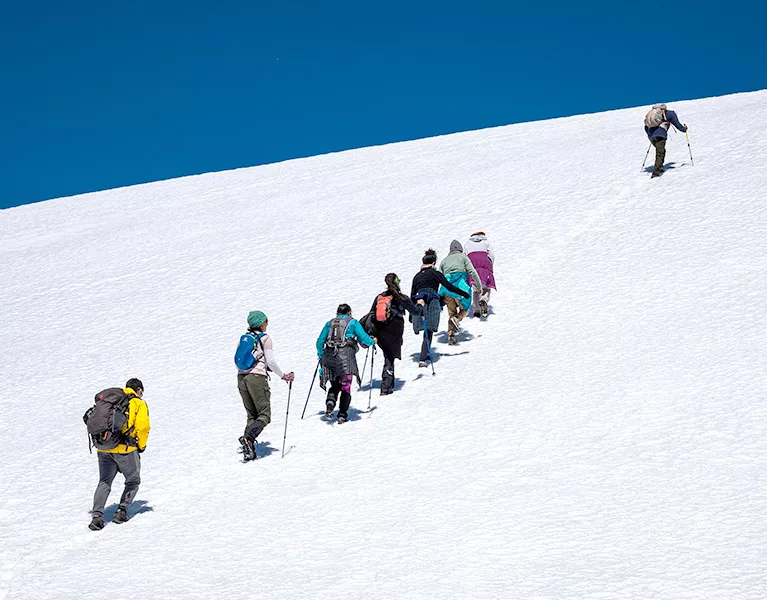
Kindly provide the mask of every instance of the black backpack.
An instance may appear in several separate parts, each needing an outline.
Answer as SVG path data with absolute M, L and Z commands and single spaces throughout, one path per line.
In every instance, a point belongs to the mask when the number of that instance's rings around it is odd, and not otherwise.
M 326 347 L 331 349 L 336 350 L 347 345 L 348 341 L 345 334 L 351 319 L 341 318 L 335 318 L 330 321 L 330 329 L 325 344 Z
M 89 438 L 89 450 L 94 447 L 98 450 L 111 450 L 122 444 L 137 446 L 137 439 L 131 436 L 133 426 L 127 432 L 121 432 L 128 419 L 129 404 L 131 399 L 137 397 L 135 394 L 128 394 L 121 388 L 108 388 L 96 394 L 94 406 L 87 410 L 82 417 L 87 427 Z
M 371 336 L 377 336 L 377 329 L 375 319 L 375 312 L 371 311 L 362 317 L 359 321 L 360 325 L 361 325 L 366 333 Z

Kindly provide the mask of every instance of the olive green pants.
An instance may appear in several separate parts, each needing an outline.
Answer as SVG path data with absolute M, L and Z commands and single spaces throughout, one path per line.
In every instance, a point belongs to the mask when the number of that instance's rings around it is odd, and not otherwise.
M 656 152 L 654 168 L 653 172 L 657 175 L 663 171 L 663 167 L 665 159 L 666 150 L 665 147 L 667 140 L 666 138 L 652 138 L 651 141 L 652 144 L 655 148 Z
M 238 390 L 242 398 L 245 409 L 247 413 L 247 421 L 246 430 L 254 421 L 258 420 L 262 422 L 264 426 L 268 425 L 271 419 L 270 392 L 267 377 L 263 375 L 250 373 L 246 375 L 238 374 Z

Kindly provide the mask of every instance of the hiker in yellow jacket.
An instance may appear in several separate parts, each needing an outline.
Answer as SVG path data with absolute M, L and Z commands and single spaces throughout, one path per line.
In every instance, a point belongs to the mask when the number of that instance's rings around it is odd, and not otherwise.
M 104 450 L 98 449 L 99 481 L 94 497 L 91 522 L 89 528 L 94 531 L 104 528 L 103 512 L 114 479 L 119 471 L 125 478 L 125 485 L 118 509 L 113 518 L 113 523 L 123 523 L 128 520 L 127 509 L 135 497 L 140 484 L 140 455 L 145 450 L 150 429 L 148 407 L 142 399 L 144 390 L 143 384 L 139 379 L 133 378 L 128 380 L 123 391 L 131 397 L 128 407 L 128 418 L 122 429 L 122 433 L 126 435 L 125 443 L 120 444 L 114 449 Z

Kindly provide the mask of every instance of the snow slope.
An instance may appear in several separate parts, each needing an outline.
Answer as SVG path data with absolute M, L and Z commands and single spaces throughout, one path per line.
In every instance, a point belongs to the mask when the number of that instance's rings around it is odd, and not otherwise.
M 672 104 L 689 127 L 695 166 L 691 165 L 683 134 L 673 134 L 666 157 L 676 167 L 652 182 L 638 167 L 648 145 L 641 125 L 646 107 L 497 128 L 102 192 L 0 211 L 0 364 L 0 600 L 128 598 L 409 599 L 762 599 L 767 597 L 767 364 L 767 210 L 767 91 Z M 445 333 L 437 334 L 435 378 L 412 361 L 421 341 L 408 328 L 394 396 L 377 396 L 382 355 L 377 355 L 370 411 L 367 384 L 354 395 L 352 421 L 339 427 L 321 421 L 322 395 L 315 385 L 305 419 L 299 419 L 315 367 L 314 340 L 339 302 L 349 302 L 359 317 L 366 312 L 389 270 L 399 273 L 406 291 L 429 245 L 443 258 L 453 237 L 463 241 L 475 230 L 484 228 L 496 248 L 498 286 L 487 322 L 468 318 L 460 345 L 448 348 Z M 95 533 L 86 529 L 98 471 L 80 418 L 97 390 L 124 383 L 131 376 L 144 380 L 153 426 L 131 522 Z M 272 379 L 273 422 L 262 435 L 261 461 L 241 465 L 235 448 L 245 422 L 231 357 L 249 310 L 259 308 L 268 314 L 280 365 L 297 373 L 290 404 L 286 454 L 281 460 L 288 386 Z M 118 475 L 109 503 L 118 501 L 123 481 Z

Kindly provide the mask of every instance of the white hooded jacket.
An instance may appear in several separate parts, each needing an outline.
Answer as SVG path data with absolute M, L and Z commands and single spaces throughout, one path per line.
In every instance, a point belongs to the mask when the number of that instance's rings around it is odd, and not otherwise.
M 473 252 L 486 252 L 490 260 L 494 262 L 494 254 L 486 235 L 473 235 L 463 246 L 465 255 L 469 255 Z

